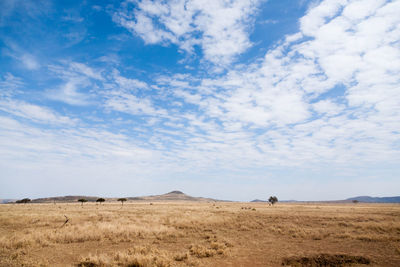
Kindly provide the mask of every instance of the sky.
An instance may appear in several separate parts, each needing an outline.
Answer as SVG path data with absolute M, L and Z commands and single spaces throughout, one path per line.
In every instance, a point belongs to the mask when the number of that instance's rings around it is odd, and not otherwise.
M 107 197 L 137 196 L 164 193 L 174 190 L 180 190 L 190 195 L 242 201 L 268 198 L 272 195 L 288 200 L 336 200 L 360 195 L 383 196 L 400 196 L 400 0 L 370 0 L 174 0 L 168 1 L 154 0 L 99 1 L 1 0 L 0 5 L 0 198 L 31 198 L 68 195 L 91 195 Z

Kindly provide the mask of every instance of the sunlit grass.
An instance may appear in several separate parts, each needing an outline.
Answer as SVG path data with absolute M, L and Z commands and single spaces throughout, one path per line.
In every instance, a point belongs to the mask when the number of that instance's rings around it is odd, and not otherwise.
M 249 203 L 182 203 L 125 203 L 123 208 L 120 203 L 108 203 L 100 205 L 85 203 L 82 207 L 79 203 L 59 204 L 9 204 L 0 206 L 0 266 L 38 265 L 51 266 L 55 264 L 90 266 L 194 266 L 228 262 L 253 262 L 256 266 L 259 261 L 279 265 L 283 256 L 315 253 L 304 248 L 320 242 L 320 246 L 316 250 L 326 247 L 325 252 L 341 250 L 337 243 L 348 244 L 354 250 L 349 252 L 371 257 L 381 257 L 368 248 L 384 245 L 394 248 L 384 251 L 390 256 L 394 267 L 400 260 L 399 246 L 394 245 L 400 243 L 400 205 L 326 204 L 278 204 L 272 207 L 262 203 L 252 204 L 248 209 Z M 303 248 L 288 248 L 286 244 L 297 243 L 309 244 Z M 263 249 L 276 252 L 270 255 L 263 253 Z M 63 252 L 68 253 L 68 257 L 63 257 Z M 278 249 L 286 246 L 286 251 Z M 69 220 L 65 226 L 66 215 Z M 276 247 L 267 247 L 274 243 Z

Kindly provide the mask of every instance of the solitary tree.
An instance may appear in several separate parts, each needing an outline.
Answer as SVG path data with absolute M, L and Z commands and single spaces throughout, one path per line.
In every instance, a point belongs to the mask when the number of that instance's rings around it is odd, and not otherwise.
M 118 201 L 120 201 L 123 207 L 123 202 L 127 201 L 127 199 L 125 198 L 119 198 Z
M 79 199 L 78 198 L 78 202 L 81 202 L 81 206 L 83 206 L 83 203 L 86 202 L 87 202 L 87 200 L 83 198 Z
M 269 200 L 268 200 L 271 205 L 272 203 L 272 205 L 276 203 L 277 201 L 278 203 L 278 198 L 275 196 L 270 196 Z
M 360 201 L 356 200 L 351 201 L 355 204 L 356 204 Z
M 97 202 L 101 203 L 100 204 L 106 201 L 105 200 L 104 198 L 99 198 L 95 201 Z

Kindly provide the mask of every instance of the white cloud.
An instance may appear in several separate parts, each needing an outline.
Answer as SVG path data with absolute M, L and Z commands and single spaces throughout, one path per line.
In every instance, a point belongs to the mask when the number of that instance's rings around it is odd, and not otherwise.
M 67 33 L 66 33 L 62 36 L 65 37 L 66 40 L 69 40 L 63 44 L 67 47 L 69 47 L 77 44 L 81 42 L 86 38 L 87 34 L 87 32 L 85 28 L 82 28 L 78 29 L 71 29 L 71 31 Z
M 149 99 L 145 98 L 139 98 L 135 95 L 119 91 L 114 91 L 107 95 L 105 103 L 105 107 L 117 111 L 127 113 L 135 115 L 147 115 L 154 116 L 166 114 L 166 111 L 162 109 L 156 109 Z
M 120 134 L 111 132 L 98 128 L 91 128 L 77 127 L 72 128 L 67 125 L 61 130 L 59 129 L 55 130 L 51 128 L 39 128 L 29 124 L 0 116 L 0 147 L 2 147 L 2 152 L 0 156 L 4 161 L 7 157 L 10 164 L 23 160 L 27 163 L 25 167 L 39 167 L 43 164 L 50 166 L 54 164 L 67 164 L 65 160 L 67 160 L 69 166 L 76 164 L 78 165 L 109 164 L 124 164 L 131 162 L 140 165 L 140 162 L 135 162 L 131 160 L 137 159 L 144 160 L 149 159 L 156 154 L 151 151 L 134 144 L 127 136 Z M 7 151 L 11 153 L 3 153 Z
M 147 140 L 149 146 L 182 161 L 190 168 L 199 170 L 218 166 L 222 168 L 280 166 L 300 166 L 312 168 L 328 163 L 338 167 L 348 164 L 360 166 L 372 162 L 395 162 L 400 156 L 393 144 L 399 140 L 395 130 L 399 128 L 400 100 L 397 92 L 400 74 L 399 36 L 399 18 L 393 14 L 400 10 L 398 2 L 372 2 L 366 0 L 364 9 L 353 14 L 349 11 L 356 2 L 359 6 L 364 2 L 328 1 L 311 8 L 301 21 L 299 32 L 286 37 L 265 55 L 264 59 L 248 66 L 238 66 L 217 78 L 199 77 L 181 74 L 170 76 L 160 76 L 150 85 L 137 79 L 127 78 L 114 69 L 108 76 L 85 65 L 71 64 L 62 72 L 67 86 L 76 76 L 91 84 L 95 81 L 103 81 L 104 88 L 100 96 L 107 111 L 112 110 L 136 116 L 150 116 L 152 131 L 151 138 Z M 143 12 L 149 16 L 159 16 L 159 20 L 172 6 L 162 4 L 154 6 L 145 1 L 140 8 L 132 12 Z M 182 32 L 172 26 L 170 32 L 176 36 L 184 34 L 191 26 L 182 25 Z M 146 133 L 145 125 L 134 129 Z M 73 99 L 84 97 L 74 95 Z M 166 161 L 174 161 L 167 157 Z
M 119 87 L 119 88 L 130 91 L 134 91 L 138 89 L 148 89 L 148 87 L 147 83 L 144 82 L 137 79 L 132 79 L 121 76 L 117 70 L 114 70 L 113 73 L 113 78 L 115 82 Z
M 342 6 L 346 4 L 349 0 L 325 0 L 327 1 L 322 1 L 319 5 L 312 7 L 308 12 L 306 16 L 302 17 L 300 21 L 301 23 L 301 30 L 304 34 L 313 36 L 314 32 L 318 31 L 320 27 L 324 25 L 330 19 L 335 16 Z
M 55 125 L 66 124 L 72 125 L 76 123 L 76 120 L 73 120 L 66 116 L 63 116 L 47 108 L 32 104 L 21 101 L 9 99 L 0 100 L 0 110 L 16 116 L 30 120 L 30 121 L 42 123 Z
M 63 62 L 64 64 L 49 66 L 50 71 L 56 74 L 63 82 L 57 89 L 51 89 L 47 91 L 47 97 L 51 99 L 64 102 L 68 104 L 81 106 L 88 105 L 92 102 L 90 91 L 94 88 L 97 81 L 106 81 L 102 75 L 101 70 L 94 69 L 82 63 L 74 62 Z
M 0 97 L 3 97 L 10 96 L 16 93 L 17 90 L 24 85 L 24 84 L 21 78 L 17 77 L 16 77 L 10 73 L 6 73 L 2 78 L 0 81 Z
M 312 105 L 314 110 L 321 114 L 331 115 L 335 115 L 343 111 L 345 107 L 346 106 L 335 103 L 331 100 L 322 100 Z
M 162 108 L 156 108 L 152 101 L 150 88 L 147 83 L 136 79 L 127 78 L 121 75 L 117 70 L 113 70 L 109 80 L 108 81 L 102 94 L 104 98 L 104 105 L 106 109 L 126 113 L 133 115 L 162 116 L 167 114 L 167 111 Z M 143 91 L 147 94 L 143 96 Z M 142 96 L 138 95 L 142 94 Z
M 178 45 L 179 48 L 190 53 L 193 52 L 194 46 L 200 46 L 204 54 L 204 59 L 218 65 L 224 65 L 228 64 L 238 55 L 242 53 L 252 45 L 249 39 L 249 30 L 252 24 L 253 16 L 257 10 L 257 7 L 260 1 L 255 0 L 247 1 L 229 1 L 221 0 L 215 1 L 181 0 L 169 1 L 165 2 L 161 1 L 128 1 L 124 3 L 122 9 L 113 16 L 114 20 L 122 26 L 141 37 L 146 43 L 153 44 L 159 43 L 164 44 L 172 43 Z
M 120 60 L 119 56 L 116 54 L 110 54 L 102 56 L 97 59 L 98 61 L 103 62 L 109 64 L 119 65 L 121 61 Z
M 71 70 L 76 72 L 82 74 L 87 77 L 99 80 L 103 80 L 103 78 L 100 71 L 96 70 L 93 69 L 84 64 L 76 62 L 71 62 L 70 64 L 70 68 Z
M 77 78 L 70 78 L 57 89 L 48 91 L 47 96 L 48 98 L 66 103 L 70 105 L 84 106 L 90 104 L 89 95 L 77 91 L 81 88 L 85 88 L 90 86 L 90 82 L 85 79 Z
M 48 1 L 40 1 L 40 2 L 28 0 L 4 0 L 0 2 L 0 26 L 16 23 L 10 18 L 15 14 L 23 14 L 24 18 L 26 17 L 33 18 L 37 18 L 46 14 L 53 9 Z
M 74 10 L 67 10 L 65 11 L 66 15 L 61 18 L 63 20 L 68 22 L 79 23 L 83 22 L 84 20 L 84 18 L 80 16 L 80 14 Z
M 35 71 L 41 68 L 41 64 L 38 59 L 38 55 L 33 54 L 34 51 L 28 51 L 23 47 L 22 47 L 11 38 L 7 37 L 6 37 L 2 39 L 6 46 L 3 50 L 3 54 L 9 56 L 19 62 L 20 66 L 28 70 Z
M 306 165 L 310 166 L 314 163 L 346 164 L 361 165 L 373 162 L 395 162 L 400 159 L 400 154 L 394 143 L 399 142 L 398 128 L 400 128 L 400 98 L 398 92 L 400 81 L 400 33 L 400 17 L 393 15 L 400 12 L 400 2 L 366 1 L 325 1 L 310 9 L 301 21 L 300 32 L 286 37 L 285 42 L 268 52 L 262 62 L 229 71 L 227 75 L 214 79 L 205 79 L 199 82 L 194 79 L 174 77 L 168 81 L 172 88 L 175 96 L 179 96 L 184 102 L 197 105 L 203 113 L 190 119 L 188 123 L 194 126 L 192 133 L 197 136 L 185 141 L 197 143 L 202 147 L 211 146 L 219 156 L 201 152 L 202 157 L 227 160 L 231 154 L 243 156 L 237 164 L 255 164 L 276 166 L 283 165 Z M 247 133 L 245 138 L 234 136 L 232 144 L 228 137 L 230 132 L 242 132 Z M 198 154 L 197 148 L 191 147 L 186 150 L 187 155 L 191 153 Z M 358 5 L 364 6 L 357 12 L 349 12 Z M 210 140 L 214 139 L 223 143 L 217 146 Z M 252 133 L 251 129 L 261 130 L 261 134 L 256 131 Z M 221 122 L 220 126 L 214 124 L 215 121 Z M 216 137 L 223 132 L 223 138 Z M 241 152 L 234 152 L 238 146 Z
M 371 0 L 367 1 L 363 0 L 359 0 L 357 1 L 353 1 L 348 4 L 344 9 L 342 13 L 344 17 L 346 17 L 356 22 L 357 21 L 364 19 L 369 16 L 375 13 L 386 1 L 384 0 Z

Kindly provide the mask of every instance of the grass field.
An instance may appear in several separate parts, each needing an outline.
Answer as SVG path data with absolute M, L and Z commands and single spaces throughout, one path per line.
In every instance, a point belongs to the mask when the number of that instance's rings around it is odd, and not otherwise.
M 262 203 L 214 203 L 176 202 L 174 203 L 126 203 L 122 206 L 118 203 L 107 203 L 100 205 L 85 203 L 82 207 L 79 203 L 59 204 L 12 204 L 0 205 L 0 266 L 283 266 L 384 266 L 400 266 L 400 205 L 382 204 L 293 204 L 279 203 L 272 207 Z M 67 224 L 64 215 L 69 218 Z

